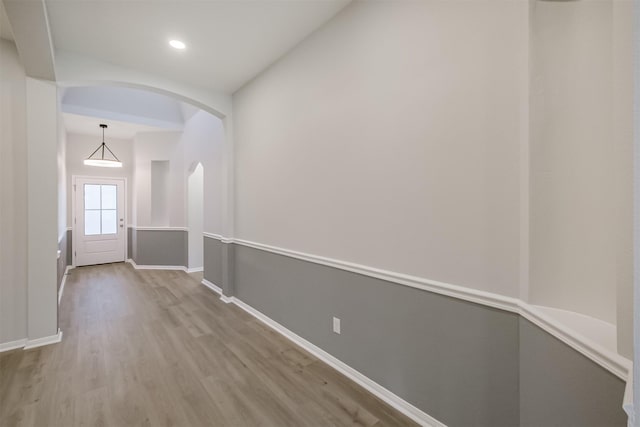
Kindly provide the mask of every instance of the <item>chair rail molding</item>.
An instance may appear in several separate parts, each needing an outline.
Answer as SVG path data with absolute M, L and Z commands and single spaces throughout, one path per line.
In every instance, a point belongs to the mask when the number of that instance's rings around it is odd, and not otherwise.
M 211 233 L 204 233 L 205 237 L 216 239 L 224 243 L 230 243 L 265 251 L 335 268 L 360 274 L 394 283 L 467 301 L 518 314 L 625 381 L 627 380 L 632 365 L 631 361 L 599 343 L 594 339 L 578 332 L 568 327 L 561 321 L 545 313 L 542 308 L 528 303 L 520 299 L 429 279 L 339 260 L 278 247 L 242 239 L 227 237 Z M 228 297 L 224 296 L 225 302 L 234 302 Z

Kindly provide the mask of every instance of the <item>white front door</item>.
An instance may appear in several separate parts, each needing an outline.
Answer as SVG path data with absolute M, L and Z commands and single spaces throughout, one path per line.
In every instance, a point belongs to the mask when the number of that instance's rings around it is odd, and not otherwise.
M 118 262 L 125 261 L 126 236 L 125 211 L 125 179 L 74 177 L 75 205 L 73 235 L 74 265 L 78 266 Z

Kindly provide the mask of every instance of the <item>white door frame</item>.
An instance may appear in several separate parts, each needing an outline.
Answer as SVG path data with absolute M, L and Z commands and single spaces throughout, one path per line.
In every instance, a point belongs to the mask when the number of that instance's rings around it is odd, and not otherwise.
M 72 216 L 72 248 L 73 252 L 71 258 L 72 259 L 71 266 L 76 268 L 76 254 L 77 242 L 76 240 L 78 236 L 77 230 L 77 226 L 75 218 L 76 214 L 76 179 L 95 179 L 100 180 L 105 179 L 124 180 L 124 210 L 123 214 L 124 220 L 124 246 L 125 261 L 127 260 L 128 240 L 128 228 L 127 203 L 128 183 L 126 177 L 97 176 L 77 175 L 72 175 L 72 181 L 71 194 L 72 204 L 71 208 Z

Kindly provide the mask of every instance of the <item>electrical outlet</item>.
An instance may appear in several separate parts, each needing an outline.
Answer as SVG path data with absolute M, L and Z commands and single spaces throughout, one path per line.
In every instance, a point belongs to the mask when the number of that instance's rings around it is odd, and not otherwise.
M 341 321 L 339 318 L 333 317 L 333 332 L 337 334 L 341 334 Z

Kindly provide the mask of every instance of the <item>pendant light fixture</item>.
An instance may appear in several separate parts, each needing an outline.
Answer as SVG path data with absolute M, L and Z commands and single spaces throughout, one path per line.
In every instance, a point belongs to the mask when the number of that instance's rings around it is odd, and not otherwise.
M 107 127 L 106 123 L 98 125 L 102 128 L 102 143 L 88 158 L 84 160 L 84 164 L 89 166 L 108 167 L 122 167 L 122 163 L 112 151 L 108 147 L 104 141 L 104 131 Z M 113 158 L 105 158 L 105 150 L 109 152 Z

